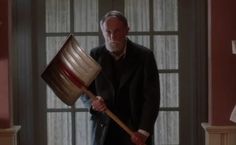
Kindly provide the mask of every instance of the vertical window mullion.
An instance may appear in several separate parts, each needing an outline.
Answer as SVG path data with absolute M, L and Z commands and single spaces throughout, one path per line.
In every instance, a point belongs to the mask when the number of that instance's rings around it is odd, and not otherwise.
M 76 145 L 76 125 L 75 121 L 76 123 L 76 118 L 75 114 L 76 114 L 75 110 L 75 106 L 73 105 L 71 109 L 71 120 L 72 118 L 71 123 L 72 127 L 71 132 L 72 130 L 72 137 L 71 135 L 72 141 L 72 145 Z M 70 0 L 70 22 L 71 20 L 70 25 L 70 33 L 74 33 L 74 0 Z
M 73 105 L 71 109 L 71 116 L 72 122 L 71 120 L 72 124 L 71 123 L 72 126 L 72 145 L 76 145 L 76 113 L 74 105 Z
M 71 20 L 70 25 L 70 32 L 73 33 L 74 33 L 74 0 L 70 0 L 70 22 Z

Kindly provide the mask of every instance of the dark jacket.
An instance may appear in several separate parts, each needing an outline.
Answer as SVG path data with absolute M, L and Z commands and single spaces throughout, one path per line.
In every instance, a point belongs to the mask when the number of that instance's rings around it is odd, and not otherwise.
M 159 110 L 160 97 L 159 78 L 158 72 L 154 56 L 151 50 L 143 47 L 132 42 L 129 39 L 127 42 L 126 54 L 122 63 L 122 68 L 119 73 L 120 77 L 119 83 L 117 87 L 114 87 L 114 80 L 113 69 L 114 67 L 111 60 L 111 56 L 106 49 L 104 45 L 91 50 L 91 56 L 101 65 L 102 69 L 101 73 L 97 77 L 94 82 L 90 87 L 91 91 L 95 94 L 103 97 L 109 109 L 121 119 L 130 128 L 134 131 L 141 128 L 153 134 L 154 124 L 156 120 Z M 94 122 L 93 127 L 94 141 L 94 145 L 102 145 L 104 140 L 106 137 L 106 131 L 109 126 L 110 119 L 104 114 L 96 112 L 91 109 L 92 119 Z M 128 122 L 125 117 L 116 114 L 116 109 L 114 109 L 115 96 L 118 97 L 125 97 L 124 104 L 128 105 L 129 109 L 128 110 L 130 115 Z

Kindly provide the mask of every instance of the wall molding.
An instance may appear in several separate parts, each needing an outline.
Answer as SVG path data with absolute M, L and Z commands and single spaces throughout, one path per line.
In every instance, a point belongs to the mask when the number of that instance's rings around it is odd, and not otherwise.
M 204 128 L 205 132 L 205 145 L 236 145 L 236 126 L 213 126 L 207 123 L 202 123 L 202 127 Z
M 21 127 L 19 126 L 13 126 L 13 127 L 5 129 L 0 129 L 0 141 L 1 145 L 17 145 L 17 134 Z

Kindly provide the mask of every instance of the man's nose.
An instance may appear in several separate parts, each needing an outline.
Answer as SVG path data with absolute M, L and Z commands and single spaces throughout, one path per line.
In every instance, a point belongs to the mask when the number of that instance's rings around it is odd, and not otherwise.
M 115 40 L 116 38 L 116 34 L 115 33 L 111 33 L 110 36 L 111 40 Z

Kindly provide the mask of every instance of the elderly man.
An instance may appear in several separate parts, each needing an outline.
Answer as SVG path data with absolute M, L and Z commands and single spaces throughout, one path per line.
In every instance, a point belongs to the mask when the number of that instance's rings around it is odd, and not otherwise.
M 92 140 L 93 145 L 143 145 L 145 144 L 150 145 L 152 139 L 154 128 L 154 124 L 158 115 L 159 109 L 160 98 L 159 77 L 157 67 L 153 53 L 151 50 L 130 41 L 127 37 L 129 29 L 127 19 L 118 11 L 110 11 L 100 20 L 100 26 L 105 40 L 105 44 L 91 50 L 91 55 L 102 67 L 102 71 L 91 85 L 90 90 L 98 96 L 91 103 L 90 113 L 92 114 L 93 128 L 93 142 Z M 128 127 L 134 131 L 134 134 L 130 136 L 112 120 L 103 113 L 108 108 L 122 120 Z

